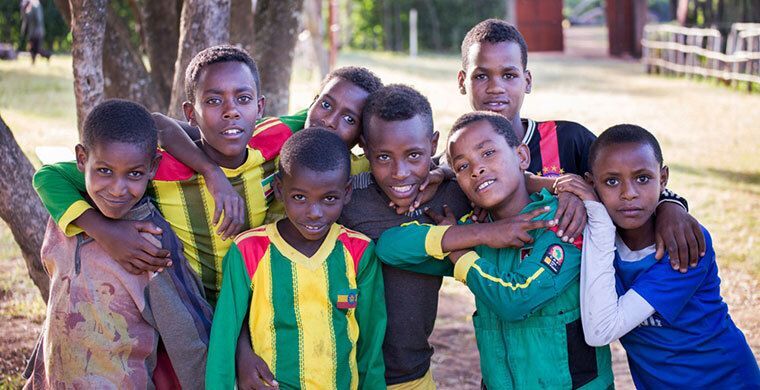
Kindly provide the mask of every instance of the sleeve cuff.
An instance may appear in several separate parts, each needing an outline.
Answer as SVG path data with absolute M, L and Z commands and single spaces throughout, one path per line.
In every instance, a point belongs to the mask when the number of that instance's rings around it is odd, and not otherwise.
M 59 228 L 64 232 L 66 236 L 71 237 L 84 231 L 79 227 L 73 224 L 73 221 L 82 215 L 86 211 L 93 208 L 90 204 L 83 200 L 78 200 L 68 208 L 60 218 L 59 217 L 58 224 Z
M 469 271 L 472 267 L 476 260 L 480 258 L 478 254 L 474 251 L 470 251 L 465 254 L 459 258 L 455 265 L 454 270 L 454 275 L 455 279 L 461 282 L 466 284 L 466 279 Z
M 447 254 L 443 252 L 442 245 L 442 240 L 445 233 L 451 226 L 431 226 L 426 235 L 425 240 L 425 250 L 428 255 L 437 259 L 441 260 L 445 258 Z
M 658 201 L 658 207 L 664 203 L 668 202 L 676 204 L 680 206 L 685 209 L 688 213 L 688 210 L 684 204 L 676 199 L 669 198 L 665 198 Z

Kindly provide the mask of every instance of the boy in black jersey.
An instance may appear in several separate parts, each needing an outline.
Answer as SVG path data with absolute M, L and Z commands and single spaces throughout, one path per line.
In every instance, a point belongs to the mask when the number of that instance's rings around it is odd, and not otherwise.
M 531 161 L 528 171 L 541 176 L 558 177 L 564 174 L 584 175 L 588 170 L 589 149 L 596 137 L 586 127 L 574 122 L 557 120 L 540 122 L 521 118 L 520 111 L 525 95 L 531 92 L 532 76 L 527 67 L 527 45 L 521 33 L 512 25 L 505 21 L 497 19 L 489 19 L 479 23 L 466 34 L 461 46 L 462 68 L 458 74 L 459 93 L 468 95 L 472 109 L 495 112 L 509 119 L 516 134 L 530 149 Z M 686 200 L 667 190 L 661 194 L 661 202 L 657 209 L 657 259 L 662 258 L 665 251 L 669 251 L 672 267 L 685 273 L 689 265 L 694 266 L 705 250 L 705 241 L 698 222 L 688 214 Z M 560 226 L 560 237 L 565 226 Z

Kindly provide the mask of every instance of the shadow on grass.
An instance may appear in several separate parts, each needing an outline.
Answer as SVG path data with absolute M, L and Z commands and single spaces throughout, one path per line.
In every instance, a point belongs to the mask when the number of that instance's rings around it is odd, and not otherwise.
M 699 176 L 703 177 L 708 176 L 711 178 L 716 178 L 733 183 L 738 183 L 756 186 L 756 185 L 760 185 L 760 173 L 756 173 L 736 171 L 726 169 L 708 168 L 697 168 L 690 166 L 679 164 L 668 164 L 671 169 L 676 171 L 685 173 L 691 175 Z M 756 193 L 760 193 L 760 191 L 748 189 L 751 192 Z
M 350 52 L 341 54 L 349 63 L 361 63 L 361 65 L 370 69 L 377 67 L 390 69 L 396 71 L 402 71 L 406 74 L 425 78 L 429 78 L 443 80 L 456 80 L 457 73 L 459 66 L 457 62 L 458 56 L 441 54 L 427 54 L 421 55 L 416 59 L 397 54 L 392 54 L 393 65 L 389 66 L 389 58 L 382 56 L 370 56 L 362 52 Z M 453 67 L 451 60 L 455 61 Z

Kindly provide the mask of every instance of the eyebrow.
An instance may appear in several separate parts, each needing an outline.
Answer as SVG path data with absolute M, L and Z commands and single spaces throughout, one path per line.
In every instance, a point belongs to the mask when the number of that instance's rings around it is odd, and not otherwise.
M 243 86 L 245 87 L 240 87 L 235 89 L 234 92 L 236 93 L 245 92 L 249 92 L 253 91 L 253 88 L 249 86 Z M 204 94 L 222 94 L 225 92 L 224 91 L 217 89 L 212 88 L 203 91 Z
M 488 139 L 485 140 L 479 143 L 475 146 L 475 149 L 478 150 L 483 149 L 484 146 L 489 143 L 494 143 L 492 140 Z M 455 156 L 452 158 L 452 162 L 457 161 L 455 160 L 461 159 L 463 158 L 463 154 L 458 154 L 460 155 Z
M 520 67 L 511 65 L 509 66 L 504 66 L 499 69 L 499 70 L 503 71 L 506 70 L 515 71 L 519 71 Z M 488 68 L 484 68 L 479 66 L 477 66 L 472 70 L 479 70 L 483 71 L 488 70 Z
M 337 101 L 337 99 L 331 95 L 327 93 L 326 93 L 322 96 L 325 97 L 326 97 L 333 101 Z M 351 114 L 354 116 L 358 116 L 359 115 L 352 110 L 347 108 L 346 110 Z

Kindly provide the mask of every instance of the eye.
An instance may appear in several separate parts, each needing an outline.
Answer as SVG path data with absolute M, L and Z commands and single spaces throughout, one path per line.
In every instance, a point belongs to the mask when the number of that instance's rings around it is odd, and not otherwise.
M 493 149 L 487 149 L 483 154 L 484 157 L 488 157 L 494 155 L 496 151 Z
M 239 97 L 238 96 L 238 101 L 245 104 L 253 101 L 253 97 L 249 95 L 243 95 Z
M 613 187 L 619 184 L 619 180 L 616 178 L 609 178 L 604 181 L 605 185 L 612 187 Z
M 640 184 L 647 184 L 651 179 L 652 178 L 646 175 L 639 175 L 641 176 L 636 177 L 636 182 Z
M 356 120 L 352 117 L 350 115 L 346 115 L 342 117 L 349 125 L 353 125 L 356 124 Z
M 508 80 L 510 80 L 515 78 L 517 77 L 513 74 L 507 73 L 508 74 L 504 74 L 502 77 Z
M 113 171 L 108 168 L 97 168 L 97 172 L 103 175 L 110 175 L 112 172 Z
M 412 159 L 417 159 L 421 157 L 422 155 L 421 153 L 417 152 L 413 152 L 409 154 L 409 157 Z
M 132 171 L 128 173 L 128 176 L 131 178 L 137 179 L 141 178 L 144 174 L 143 172 L 139 171 Z
M 320 104 L 322 108 L 326 110 L 330 110 L 332 107 L 330 103 L 324 100 L 322 100 Z
M 468 165 L 467 163 L 463 163 L 455 167 L 456 172 L 461 172 L 468 167 Z
M 332 195 L 324 197 L 324 200 L 329 203 L 333 203 L 337 201 L 338 199 L 338 197 Z
M 206 104 L 211 105 L 218 105 L 221 103 L 221 99 L 220 99 L 216 97 L 210 97 L 212 98 L 207 98 L 205 101 Z
M 482 74 L 476 74 L 471 77 L 475 80 L 484 80 L 488 77 L 486 75 L 481 73 Z
M 380 161 L 388 161 L 390 160 L 390 156 L 387 154 L 380 154 L 375 158 Z
M 307 198 L 304 195 L 300 194 L 294 194 L 296 195 L 292 195 L 292 198 L 297 201 L 303 201 Z

